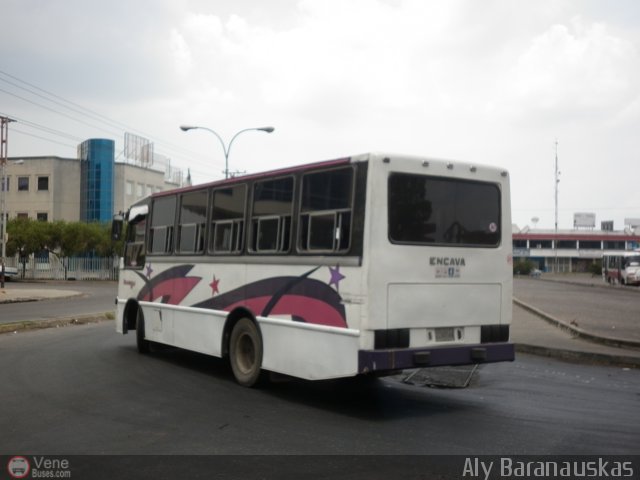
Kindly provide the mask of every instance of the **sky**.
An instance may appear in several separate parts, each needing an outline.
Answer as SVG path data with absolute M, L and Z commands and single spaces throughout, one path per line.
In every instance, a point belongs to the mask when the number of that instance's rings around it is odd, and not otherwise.
M 521 227 L 554 228 L 556 152 L 559 166 L 558 201 L 559 229 L 572 229 L 574 213 L 595 213 L 597 229 L 602 221 L 613 220 L 615 229 L 623 229 L 624 218 L 640 218 L 640 2 L 634 0 L 349 0 L 112 0 L 2 0 L 0 39 L 0 115 L 17 120 L 9 125 L 8 157 L 51 155 L 75 158 L 77 145 L 87 138 L 110 138 L 116 141 L 116 157 L 123 151 L 125 131 L 151 139 L 155 152 L 170 157 L 172 165 L 190 171 L 195 184 L 222 178 L 226 160 L 219 140 L 207 130 L 180 131 L 180 124 L 197 125 L 215 130 L 226 143 L 241 129 L 273 125 L 275 132 L 246 131 L 236 138 L 229 153 L 230 171 L 253 172 L 376 151 L 449 159 L 499 166 L 511 172 L 512 222 Z

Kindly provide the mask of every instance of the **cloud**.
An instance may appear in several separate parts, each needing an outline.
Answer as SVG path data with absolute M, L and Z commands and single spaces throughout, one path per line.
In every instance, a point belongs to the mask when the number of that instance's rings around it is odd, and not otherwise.
M 595 112 L 620 108 L 636 94 L 640 70 L 640 58 L 636 47 L 631 41 L 618 37 L 611 33 L 605 24 L 596 22 L 589 23 L 575 16 L 568 24 L 555 24 L 532 39 L 528 47 L 518 59 L 513 70 L 508 76 L 515 101 L 527 109 L 557 115 L 574 117 Z
M 267 3 L 224 0 L 115 0 L 111 2 L 4 0 L 2 14 L 5 21 L 0 47 L 4 70 L 154 136 L 160 153 L 163 140 L 199 153 L 195 156 L 166 151 L 179 164 L 191 166 L 195 178 L 210 179 L 222 169 L 218 145 L 203 132 L 184 134 L 176 126 L 183 122 L 209 126 L 227 139 L 241 128 L 271 124 L 277 128 L 273 135 L 248 137 L 234 145 L 233 168 L 252 171 L 372 150 L 385 150 L 461 159 L 504 166 L 512 171 L 514 205 L 539 204 L 551 198 L 553 141 L 558 136 L 564 173 L 561 194 L 583 200 L 581 189 L 569 183 L 607 160 L 616 166 L 583 183 L 591 185 L 621 168 L 638 178 L 638 121 L 640 117 L 640 35 L 637 23 L 638 3 L 634 0 L 619 0 L 615 9 L 595 1 L 453 0 L 442 2 L 415 0 L 271 0 Z M 2 94 L 3 111 L 80 137 L 116 135 L 64 119 L 8 94 Z M 38 154 L 53 153 L 52 146 L 18 134 L 12 137 L 12 154 L 39 148 Z M 607 181 L 619 189 L 615 177 Z

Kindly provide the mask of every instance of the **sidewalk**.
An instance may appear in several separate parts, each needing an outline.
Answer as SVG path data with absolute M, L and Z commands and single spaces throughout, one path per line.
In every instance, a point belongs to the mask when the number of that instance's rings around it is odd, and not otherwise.
M 640 349 L 622 348 L 610 346 L 600 343 L 598 336 L 593 336 L 591 341 L 579 337 L 573 332 L 563 329 L 552 323 L 554 319 L 543 312 L 535 314 L 514 301 L 513 310 L 513 320 L 511 328 L 511 340 L 515 345 L 518 352 L 528 353 L 579 362 L 640 368 Z
M 16 284 L 10 285 L 7 282 L 4 289 L 0 289 L 0 315 L 2 315 L 2 304 L 9 304 L 27 302 L 34 302 L 42 300 L 70 298 L 83 295 L 82 293 L 74 290 L 25 288 Z M 0 334 L 7 333 L 14 333 L 18 331 L 55 327 L 70 325 L 91 323 L 97 321 L 110 318 L 107 311 L 103 314 L 99 315 L 77 315 L 70 317 L 57 318 L 41 320 L 21 321 L 16 322 L 9 320 L 8 324 L 0 322 Z
M 4 289 L 0 289 L 0 304 L 7 303 L 15 303 L 36 301 L 48 299 L 71 297 L 81 295 L 83 294 L 81 292 L 70 290 L 40 289 L 13 288 L 13 285 L 9 285 L 6 281 Z
M 542 299 L 527 295 L 527 291 L 514 295 L 513 320 L 510 337 L 520 351 L 572 360 L 628 366 L 640 368 L 640 319 L 618 317 L 608 323 L 616 323 L 617 331 L 603 326 L 602 317 L 595 311 L 580 311 L 580 322 L 571 321 L 576 312 L 570 308 L 570 301 L 563 305 L 554 304 L 549 298 Z M 584 273 L 556 274 L 544 273 L 535 281 L 571 285 L 587 286 L 612 292 L 622 292 L 633 298 L 635 294 L 640 294 L 640 288 L 609 285 L 603 281 L 601 276 Z

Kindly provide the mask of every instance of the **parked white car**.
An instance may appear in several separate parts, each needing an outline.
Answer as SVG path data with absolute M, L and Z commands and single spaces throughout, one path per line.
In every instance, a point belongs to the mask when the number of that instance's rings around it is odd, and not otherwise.
M 18 271 L 16 267 L 13 267 L 5 266 L 5 280 L 6 280 L 17 277 Z

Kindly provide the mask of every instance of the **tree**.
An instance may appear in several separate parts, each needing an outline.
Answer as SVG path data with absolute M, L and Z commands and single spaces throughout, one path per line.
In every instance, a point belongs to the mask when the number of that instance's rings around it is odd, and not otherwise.
M 55 252 L 62 256 L 68 256 L 88 254 L 95 254 L 99 256 L 109 255 L 114 251 L 119 251 L 110 238 L 110 225 L 98 223 L 68 222 L 63 221 L 49 222 L 43 222 L 30 219 L 12 219 L 7 224 L 7 230 L 9 237 L 7 244 L 7 255 L 12 256 L 22 249 L 25 254 L 37 253 L 46 250 Z

